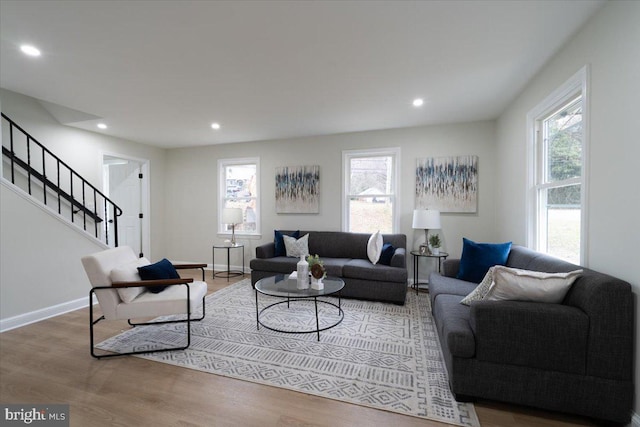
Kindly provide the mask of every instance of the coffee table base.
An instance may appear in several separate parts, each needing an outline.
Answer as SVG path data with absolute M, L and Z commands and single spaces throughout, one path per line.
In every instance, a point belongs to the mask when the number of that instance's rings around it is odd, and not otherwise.
M 333 328 L 342 322 L 344 318 L 344 312 L 340 305 L 340 298 L 337 300 L 339 301 L 338 305 L 331 302 L 317 299 L 317 297 L 287 299 L 273 303 L 259 310 L 258 305 L 258 292 L 256 292 L 256 313 L 257 329 L 259 330 L 260 326 L 273 331 L 283 333 L 294 334 L 317 333 L 317 340 L 320 341 L 320 332 Z M 260 317 L 262 313 L 271 308 L 280 304 L 285 304 L 289 307 L 290 302 L 305 301 L 312 299 L 313 298 L 314 302 L 316 321 L 316 329 L 306 330 L 287 330 L 271 327 L 261 321 Z M 320 328 L 319 324 L 318 307 L 318 303 L 329 305 L 337 308 L 340 318 L 333 324 Z

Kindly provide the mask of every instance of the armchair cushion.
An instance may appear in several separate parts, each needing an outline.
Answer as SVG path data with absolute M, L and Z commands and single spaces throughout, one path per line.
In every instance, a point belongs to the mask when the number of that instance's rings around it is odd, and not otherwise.
M 141 279 L 144 280 L 173 279 L 179 279 L 180 277 L 173 265 L 166 258 L 155 263 L 137 268 Z M 155 286 L 153 287 L 148 287 L 147 290 L 153 293 L 158 293 L 164 290 L 167 286 Z
M 150 264 L 149 260 L 143 257 L 131 262 L 115 268 L 111 270 L 110 276 L 111 282 L 131 282 L 140 281 L 141 277 L 138 271 L 138 267 L 146 266 Z M 127 303 L 131 302 L 142 293 L 145 292 L 145 288 L 141 286 L 142 287 L 118 288 L 118 293 L 123 302 Z

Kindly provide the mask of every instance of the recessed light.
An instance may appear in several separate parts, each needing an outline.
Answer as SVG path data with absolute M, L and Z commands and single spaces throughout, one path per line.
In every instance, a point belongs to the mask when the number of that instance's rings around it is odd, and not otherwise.
M 107 129 L 107 125 L 103 123 L 98 123 L 97 126 L 100 129 Z
M 20 48 L 22 52 L 26 54 L 27 55 L 36 57 L 41 55 L 41 54 L 40 50 L 33 46 L 29 45 L 22 45 Z
M 412 104 L 413 104 L 414 107 L 419 107 L 423 105 L 424 104 L 424 100 L 421 98 L 418 98 L 414 99 Z
M 221 127 L 219 123 L 212 123 L 211 126 L 211 128 L 215 130 L 219 130 Z

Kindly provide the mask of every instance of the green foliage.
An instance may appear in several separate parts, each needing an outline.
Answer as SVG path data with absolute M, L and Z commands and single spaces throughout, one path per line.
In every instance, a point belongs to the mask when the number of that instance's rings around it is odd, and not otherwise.
M 434 248 L 439 248 L 441 245 L 441 241 L 438 234 L 431 234 L 433 235 L 429 236 L 429 244 Z

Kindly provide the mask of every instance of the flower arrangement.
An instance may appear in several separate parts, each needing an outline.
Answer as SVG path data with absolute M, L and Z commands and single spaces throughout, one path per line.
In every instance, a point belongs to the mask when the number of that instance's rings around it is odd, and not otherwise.
M 326 271 L 324 267 L 323 262 L 317 254 L 314 256 L 308 255 L 307 260 L 312 277 L 316 279 L 323 279 L 326 275 Z

